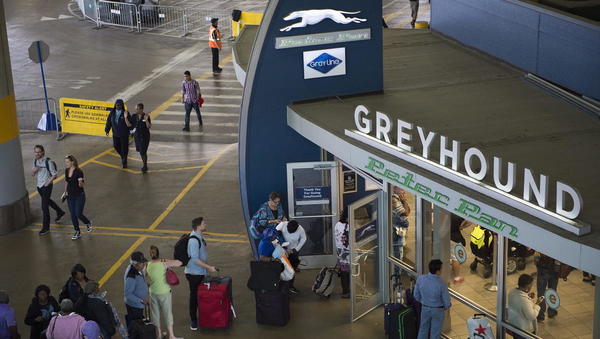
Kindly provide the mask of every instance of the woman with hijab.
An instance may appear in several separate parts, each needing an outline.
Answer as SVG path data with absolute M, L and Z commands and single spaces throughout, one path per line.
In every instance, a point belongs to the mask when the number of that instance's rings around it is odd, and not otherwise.
M 105 132 L 107 137 L 112 128 L 113 146 L 118 154 L 120 155 L 123 168 L 127 168 L 127 159 L 129 147 L 129 128 L 131 125 L 129 121 L 130 112 L 125 109 L 124 101 L 121 99 L 117 99 L 115 103 L 114 107 L 108 115 L 105 127 Z

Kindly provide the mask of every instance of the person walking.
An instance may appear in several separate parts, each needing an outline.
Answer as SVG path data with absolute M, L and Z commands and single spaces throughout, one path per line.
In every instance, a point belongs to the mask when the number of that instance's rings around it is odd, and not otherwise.
M 8 293 L 4 290 L 0 290 L 0 338 L 5 339 L 19 339 L 20 337 L 18 330 L 14 309 L 8 305 L 10 300 Z
M 184 103 L 185 111 L 185 115 L 184 126 L 183 131 L 190 131 L 190 114 L 192 109 L 194 109 L 196 113 L 200 126 L 204 125 L 203 124 L 201 114 L 198 102 L 198 98 L 201 97 L 201 92 L 200 87 L 197 81 L 192 78 L 190 72 L 186 70 L 184 73 L 184 79 L 182 83 L 182 102 Z
M 417 280 L 413 293 L 414 297 L 422 306 L 418 339 L 436 339 L 440 338 L 445 315 L 445 311 L 451 307 L 450 297 L 447 284 L 440 278 L 442 266 L 442 261 L 438 259 L 434 259 L 429 262 L 429 274 L 420 276 Z
M 117 324 L 115 320 L 115 316 L 111 307 L 108 302 L 106 302 L 100 292 L 98 283 L 94 281 L 88 281 L 84 288 L 85 294 L 78 301 L 75 306 L 75 311 L 87 320 L 96 322 L 100 328 L 103 339 L 108 339 L 115 335 Z
M 122 168 L 127 168 L 127 160 L 129 148 L 129 128 L 130 124 L 128 119 L 130 115 L 129 111 L 125 110 L 124 100 L 120 99 L 117 99 L 113 108 L 108 115 L 105 126 L 105 132 L 107 136 L 112 129 L 113 146 L 115 150 L 120 156 L 122 164 Z
M 211 18 L 211 26 L 209 29 L 209 46 L 212 52 L 212 68 L 214 76 L 222 72 L 222 68 L 219 67 L 219 51 L 221 50 L 222 46 L 221 38 L 221 34 L 218 28 L 218 18 Z
M 125 317 L 127 326 L 131 336 L 131 326 L 132 321 L 144 318 L 144 308 L 149 303 L 148 286 L 144 275 L 144 271 L 147 261 L 142 252 L 136 251 L 131 254 L 130 259 L 130 263 L 125 272 L 125 290 L 124 297 L 127 313 Z
M 144 166 L 141 169 L 142 173 L 146 173 L 148 169 L 147 164 L 147 151 L 149 146 L 150 138 L 150 130 L 152 126 L 151 119 L 150 115 L 144 112 L 144 104 L 139 102 L 136 106 L 136 114 L 132 115 L 129 119 L 130 124 L 133 128 L 134 138 L 136 149 L 140 154 Z
M 30 339 L 39 339 L 43 331 L 46 330 L 53 315 L 59 311 L 59 307 L 58 303 L 54 297 L 50 295 L 50 288 L 45 285 L 40 285 L 36 287 L 34 296 L 28 310 L 24 321 L 26 325 L 31 326 Z
M 83 327 L 85 323 L 85 319 L 80 315 L 74 312 L 74 303 L 69 299 L 63 299 L 60 304 L 60 310 L 59 314 L 51 319 L 46 332 L 46 339 L 81 339 Z
M 172 260 L 160 259 L 160 254 L 159 249 L 155 246 L 150 246 L 150 261 L 147 265 L 147 276 L 150 294 L 150 317 L 152 322 L 156 328 L 157 338 L 162 338 L 161 319 L 161 314 L 165 321 L 164 324 L 167 328 L 168 334 L 168 339 L 179 339 L 174 335 L 173 324 L 172 299 L 171 287 L 167 282 L 167 269 L 181 266 L 182 262 L 178 260 Z
M 412 19 L 410 23 L 411 26 L 414 30 L 416 21 L 418 15 L 419 5 L 419 0 L 410 0 L 411 13 L 411 17 Z
M 411 212 L 410 206 L 407 200 L 406 193 L 403 189 L 394 186 L 392 197 L 392 222 L 393 230 L 392 234 L 393 252 L 394 256 L 400 260 L 404 260 L 404 247 L 406 243 L 406 236 L 409 225 L 408 217 Z M 395 267 L 395 275 L 397 272 L 398 267 Z
M 208 257 L 207 246 L 202 234 L 206 230 L 207 226 L 203 217 L 199 217 L 192 220 L 192 230 L 188 244 L 187 252 L 190 259 L 185 268 L 186 279 L 188 280 L 190 292 L 189 301 L 190 329 L 194 331 L 198 329 L 198 299 L 197 295 L 198 287 L 203 281 L 205 276 L 208 272 L 217 272 L 216 267 L 212 266 L 207 263 Z
M 81 234 L 79 226 L 79 219 L 86 225 L 87 232 L 92 232 L 92 223 L 83 213 L 85 205 L 86 199 L 84 188 L 84 172 L 78 167 L 78 162 L 74 156 L 69 155 L 65 157 L 65 191 L 63 196 L 66 197 L 71 218 L 75 232 L 71 239 L 76 240 L 80 238 Z
M 538 296 L 544 296 L 547 289 L 553 289 L 557 291 L 560 269 L 560 262 L 548 256 L 538 252 L 534 253 L 534 262 L 537 268 L 537 292 Z M 546 302 L 542 301 L 540 304 L 540 309 L 537 318 L 537 322 L 542 322 L 545 320 Z M 548 308 L 548 318 L 554 318 L 558 313 L 557 309 Z
M 50 217 L 49 207 L 52 207 L 56 211 L 57 215 L 55 222 L 58 223 L 65 214 L 65 213 L 51 198 L 53 187 L 53 181 L 56 179 L 58 172 L 56 163 L 49 158 L 45 156 L 45 151 L 43 145 L 34 145 L 34 154 L 35 158 L 33 162 L 32 172 L 32 176 L 37 176 L 37 190 L 41 199 L 41 205 L 43 216 L 42 228 L 39 233 L 39 235 L 45 235 L 49 233 Z
M 342 211 L 340 218 L 334 227 L 335 244 L 336 244 L 337 266 L 339 270 L 339 276 L 341 281 L 342 291 L 341 298 L 347 299 L 350 298 L 350 260 L 349 237 L 349 225 L 347 219 L 347 211 Z
M 543 301 L 544 297 L 539 296 L 534 303 L 535 294 L 531 291 L 534 279 L 529 274 L 522 274 L 518 280 L 518 287 L 510 291 L 508 295 L 508 322 L 521 330 L 535 334 L 537 330 L 537 320 L 536 318 L 540 310 L 540 305 Z M 526 338 L 514 333 L 513 337 L 517 339 Z

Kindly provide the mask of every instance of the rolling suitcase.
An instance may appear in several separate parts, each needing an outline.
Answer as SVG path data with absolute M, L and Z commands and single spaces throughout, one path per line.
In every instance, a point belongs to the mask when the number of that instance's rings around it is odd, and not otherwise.
M 156 339 L 156 327 L 152 323 L 149 316 L 149 308 L 147 305 L 144 310 L 144 319 L 139 319 L 131 321 L 128 328 L 129 332 L 129 339 Z
M 318 274 L 313 285 L 312 290 L 313 292 L 322 297 L 329 298 L 335 288 L 335 278 L 338 274 L 338 272 L 335 268 L 323 267 Z
M 412 308 L 398 303 L 389 303 L 384 305 L 384 326 L 387 339 L 412 339 L 417 338 L 418 330 L 416 326 L 417 321 L 416 318 L 415 313 Z
M 266 262 L 260 261 L 252 261 L 250 264 L 250 268 L 251 274 L 247 283 L 248 288 L 253 291 L 276 291 L 280 289 L 281 282 L 280 277 L 281 272 L 284 270 L 284 266 L 281 262 L 271 261 Z
M 256 321 L 258 324 L 279 326 L 284 326 L 288 323 L 290 318 L 289 297 L 289 292 L 287 288 L 284 288 L 273 291 L 255 291 L 256 309 Z
M 198 314 L 199 326 L 202 328 L 225 328 L 229 326 L 232 319 L 235 315 L 232 303 L 232 279 L 229 277 L 206 277 L 202 284 L 198 286 Z

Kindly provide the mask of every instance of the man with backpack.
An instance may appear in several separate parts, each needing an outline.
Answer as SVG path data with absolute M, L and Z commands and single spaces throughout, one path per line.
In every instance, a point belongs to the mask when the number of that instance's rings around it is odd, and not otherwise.
M 56 179 L 58 173 L 56 163 L 49 158 L 45 156 L 45 151 L 43 145 L 36 145 L 34 148 L 34 154 L 35 158 L 33 161 L 32 176 L 37 176 L 36 186 L 41 199 L 43 218 L 43 226 L 38 235 L 45 235 L 49 233 L 50 219 L 50 214 L 49 207 L 52 207 L 56 211 L 57 215 L 55 222 L 58 223 L 65 213 L 51 198 L 53 186 L 53 180 Z
M 174 257 L 185 265 L 185 274 L 189 284 L 190 292 L 189 302 L 190 324 L 190 329 L 194 331 L 198 329 L 198 290 L 199 286 L 203 281 L 208 272 L 216 272 L 217 268 L 207 263 L 208 257 L 206 242 L 203 238 L 202 234 L 206 229 L 206 224 L 202 216 L 192 220 L 192 231 L 189 235 L 185 235 L 176 243 Z

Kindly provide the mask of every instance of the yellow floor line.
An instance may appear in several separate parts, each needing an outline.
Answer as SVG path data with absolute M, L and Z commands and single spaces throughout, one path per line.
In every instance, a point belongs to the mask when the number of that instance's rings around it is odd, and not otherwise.
M 170 229 L 159 229 L 149 230 L 144 228 L 138 227 L 122 227 L 102 226 L 98 226 L 94 225 L 94 229 L 124 231 L 137 232 L 141 231 L 155 233 L 168 233 L 185 234 L 190 233 L 190 231 L 186 231 Z M 203 233 L 210 236 L 229 237 L 233 237 L 246 238 L 247 236 L 243 234 L 226 233 L 210 232 L 205 232 Z M 72 228 L 72 225 L 50 224 L 51 228 Z M 41 227 L 43 225 L 40 223 L 33 223 L 32 226 L 37 226 Z
M 127 260 L 129 260 L 132 253 L 146 240 L 147 236 L 142 236 L 135 241 L 123 254 L 109 269 L 102 277 L 98 282 L 101 288 L 105 284 L 116 271 L 116 270 L 120 268 L 123 263 Z
M 210 158 L 204 157 L 202 158 L 195 158 L 179 160 L 175 160 L 155 161 L 149 161 L 146 163 L 151 164 L 168 163 L 189 162 L 207 160 L 211 159 Z M 120 156 L 114 152 L 110 152 L 108 155 L 115 157 L 120 159 Z M 143 160 L 135 158 L 131 157 L 128 157 L 128 160 L 140 162 Z
M 206 167 L 204 166 L 191 166 L 187 167 L 183 167 L 167 169 L 152 170 L 148 170 L 149 173 L 164 172 L 177 171 L 195 169 L 200 169 Z
M 99 235 L 125 237 L 133 237 L 137 238 L 142 237 L 160 239 L 179 239 L 181 236 L 157 235 L 143 235 L 130 233 L 110 232 L 93 232 L 91 233 L 86 233 L 92 235 Z M 247 240 L 233 239 L 219 239 L 215 238 L 205 237 L 204 239 L 208 242 L 236 243 L 247 243 Z M 74 232 L 71 230 L 54 230 L 51 232 L 69 233 Z M 36 228 L 28 228 L 29 231 L 37 232 L 40 230 Z M 141 231 L 146 231 L 142 229 Z M 83 236 L 87 236 L 85 234 Z
M 226 147 L 216 156 L 207 163 L 205 167 L 200 170 L 194 177 L 177 196 L 159 216 L 153 222 L 148 229 L 153 230 L 157 228 L 160 224 L 166 217 L 175 207 L 191 189 L 202 177 L 215 162 L 225 154 L 225 152 L 232 148 L 235 144 L 231 144 Z
M 143 172 L 135 170 L 134 170 L 127 168 L 123 168 L 120 166 L 111 164 L 97 160 L 94 160 L 93 162 L 100 165 L 112 168 L 123 171 L 135 174 L 140 174 Z

